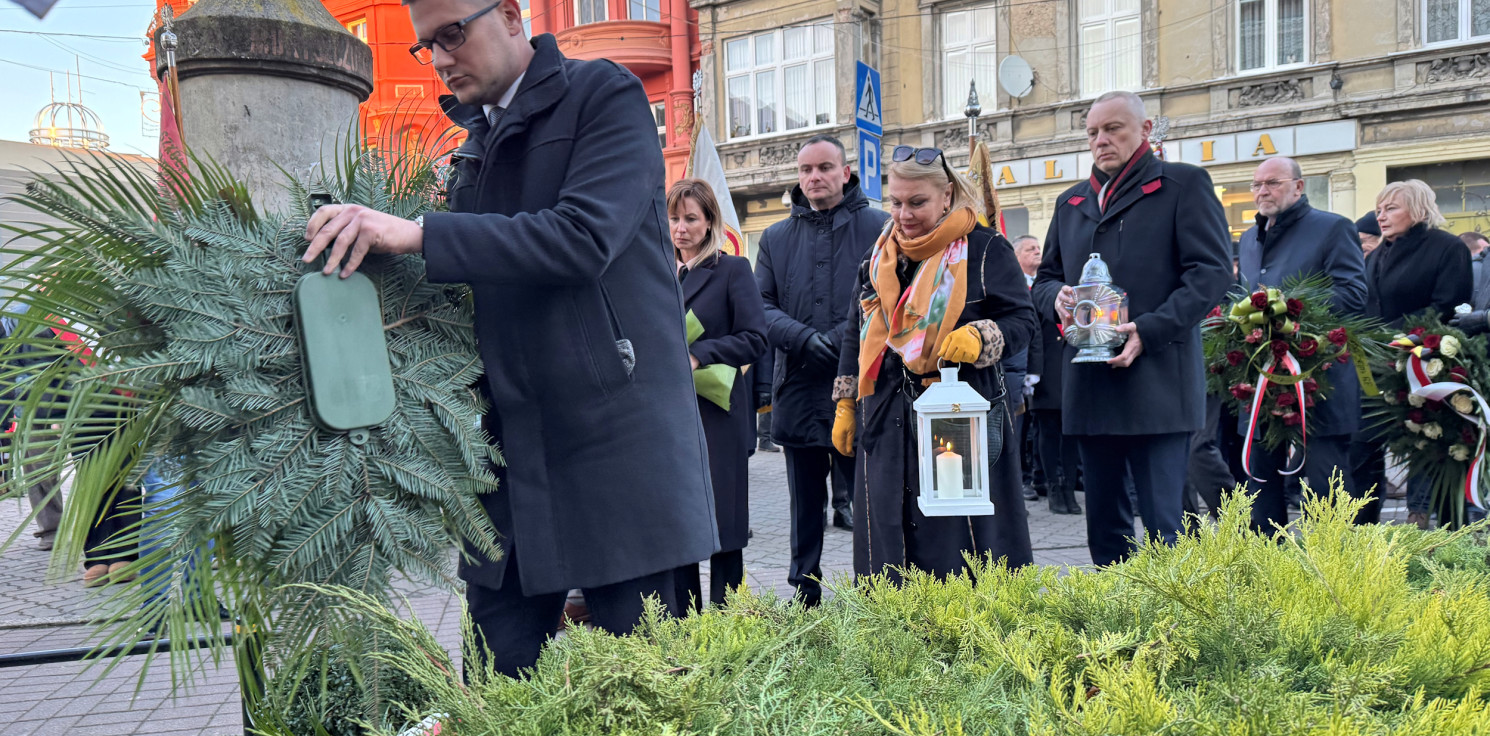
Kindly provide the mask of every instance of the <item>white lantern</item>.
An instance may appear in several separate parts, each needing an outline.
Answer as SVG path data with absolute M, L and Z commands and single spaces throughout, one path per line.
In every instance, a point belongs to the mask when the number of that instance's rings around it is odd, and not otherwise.
M 991 403 L 969 385 L 958 380 L 958 367 L 941 368 L 941 381 L 930 386 L 914 404 L 917 420 L 920 480 L 919 509 L 927 516 L 968 516 L 991 515 L 996 511 L 990 499 L 988 478 L 987 417 Z

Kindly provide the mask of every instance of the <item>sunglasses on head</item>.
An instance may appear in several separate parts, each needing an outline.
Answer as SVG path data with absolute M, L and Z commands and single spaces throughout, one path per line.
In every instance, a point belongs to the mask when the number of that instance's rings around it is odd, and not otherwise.
M 940 157 L 944 159 L 943 150 L 936 148 L 916 148 L 905 145 L 899 145 L 892 151 L 892 162 L 904 162 L 913 158 L 918 164 L 930 166 Z

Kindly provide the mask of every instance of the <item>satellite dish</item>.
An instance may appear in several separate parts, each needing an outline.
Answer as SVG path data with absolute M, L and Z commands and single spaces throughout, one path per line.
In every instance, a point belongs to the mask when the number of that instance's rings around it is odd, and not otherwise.
M 1034 75 L 1033 70 L 1029 63 L 1019 56 L 1011 54 L 1000 63 L 998 73 L 998 80 L 1007 93 L 1017 99 L 1028 95 L 1033 89 Z

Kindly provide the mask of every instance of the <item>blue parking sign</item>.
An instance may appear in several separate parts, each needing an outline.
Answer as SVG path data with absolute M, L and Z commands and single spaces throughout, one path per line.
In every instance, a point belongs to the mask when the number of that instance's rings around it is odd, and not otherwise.
M 881 137 L 860 129 L 859 133 L 858 150 L 858 173 L 862 190 L 868 199 L 877 202 L 882 201 Z

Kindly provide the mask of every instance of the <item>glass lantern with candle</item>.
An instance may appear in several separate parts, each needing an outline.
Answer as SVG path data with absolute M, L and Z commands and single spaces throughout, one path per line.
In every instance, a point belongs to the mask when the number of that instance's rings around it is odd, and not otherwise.
M 941 380 L 931 385 L 914 403 L 917 421 L 920 489 L 917 505 L 925 516 L 968 516 L 991 515 L 995 510 L 990 498 L 988 475 L 987 421 L 991 403 L 968 384 L 958 380 L 957 366 L 941 368 Z
M 1071 363 L 1104 363 L 1116 357 L 1119 349 L 1126 342 L 1126 334 L 1118 331 L 1118 326 L 1128 321 L 1127 297 L 1125 291 L 1113 285 L 1108 266 L 1097 253 L 1092 253 L 1083 269 L 1080 283 L 1074 287 L 1075 305 L 1072 310 L 1073 324 L 1064 331 L 1064 340 L 1078 351 Z

